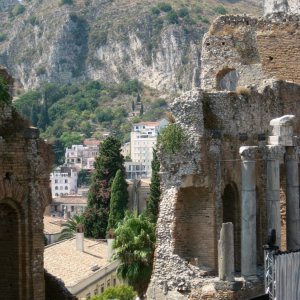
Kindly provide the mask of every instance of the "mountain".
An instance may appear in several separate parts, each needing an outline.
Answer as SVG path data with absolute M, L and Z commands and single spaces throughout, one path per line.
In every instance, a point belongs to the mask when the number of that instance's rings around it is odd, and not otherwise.
M 25 0 L 20 2 L 13 0 L 0 0 L 0 64 L 4 65 L 19 82 L 21 88 L 27 90 L 37 88 L 50 82 L 63 84 L 79 82 L 89 80 L 97 80 L 113 83 L 137 79 L 145 85 L 168 94 L 188 90 L 193 86 L 199 86 L 201 62 L 200 61 L 202 37 L 207 30 L 212 19 L 219 14 L 230 13 L 241 13 L 245 12 L 255 15 L 262 15 L 262 1 L 246 0 L 204 0 L 200 2 L 196 0 L 159 1 L 155 0 Z

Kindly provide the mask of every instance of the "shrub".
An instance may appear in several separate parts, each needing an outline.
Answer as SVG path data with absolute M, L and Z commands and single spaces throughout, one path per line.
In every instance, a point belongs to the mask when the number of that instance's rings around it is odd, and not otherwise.
M 171 24 L 178 24 L 178 16 L 176 12 L 172 10 L 168 12 L 166 16 L 167 21 Z
M 163 151 L 169 154 L 174 154 L 179 151 L 180 151 L 186 139 L 186 136 L 183 129 L 178 125 L 174 123 L 171 123 L 166 127 L 158 137 L 158 143 L 162 150 Z
M 159 15 L 160 13 L 160 9 L 159 8 L 155 6 L 156 7 L 152 7 L 151 9 L 151 13 L 155 15 Z
M 61 0 L 60 4 L 63 5 L 67 5 L 65 4 L 69 5 L 73 4 L 73 0 Z
M 222 5 L 218 6 L 213 10 L 219 14 L 224 15 L 228 12 L 227 11 Z
M 10 16 L 13 17 L 14 17 L 21 14 L 26 10 L 25 6 L 21 4 L 16 4 L 18 5 L 13 6 L 10 12 Z
M 5 34 L 1 33 L 0 34 L 0 43 L 6 40 L 7 36 Z
M 236 93 L 240 95 L 247 96 L 251 95 L 249 94 L 251 93 L 249 88 L 242 86 L 238 86 L 236 89 Z
M 5 78 L 1 77 L 0 78 L 0 102 L 5 102 L 5 103 L 9 102 L 10 97 L 8 84 Z
M 136 294 L 133 289 L 132 287 L 125 285 L 119 285 L 121 286 L 111 287 L 107 289 L 100 295 L 92 297 L 92 300 L 108 300 L 112 299 L 125 300 L 132 300 Z
M 187 8 L 182 8 L 178 10 L 178 16 L 182 18 L 189 15 L 189 12 Z
M 172 6 L 170 4 L 162 2 L 163 3 L 160 3 L 157 5 L 160 10 L 164 12 L 168 12 L 172 10 Z
M 31 16 L 28 18 L 28 22 L 33 26 L 40 24 L 39 23 L 39 22 L 36 16 Z

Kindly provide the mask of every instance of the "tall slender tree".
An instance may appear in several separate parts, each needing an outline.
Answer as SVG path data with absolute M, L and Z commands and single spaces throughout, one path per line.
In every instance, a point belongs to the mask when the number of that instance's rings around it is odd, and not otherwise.
M 147 208 L 146 213 L 151 220 L 155 223 L 156 223 L 158 215 L 160 198 L 161 193 L 160 186 L 160 176 L 159 178 L 160 163 L 157 156 L 157 152 L 154 148 L 153 153 L 153 159 L 151 165 L 152 169 L 152 173 L 150 187 L 150 194 L 148 200 Z
M 121 221 L 122 221 L 125 215 L 125 211 L 128 207 L 128 197 L 127 184 L 123 174 L 119 169 L 116 174 L 112 184 L 110 204 L 110 208 L 107 231 L 114 230 L 117 228 L 117 224 Z
M 110 136 L 100 145 L 99 154 L 95 162 L 95 170 L 92 176 L 92 182 L 89 191 L 87 208 L 85 212 L 85 221 L 84 219 L 85 232 L 87 236 L 95 238 L 105 238 L 108 222 L 110 202 L 111 186 L 116 173 L 119 169 L 124 175 L 125 171 L 123 164 L 124 160 L 121 154 L 121 144 L 119 140 L 114 137 Z

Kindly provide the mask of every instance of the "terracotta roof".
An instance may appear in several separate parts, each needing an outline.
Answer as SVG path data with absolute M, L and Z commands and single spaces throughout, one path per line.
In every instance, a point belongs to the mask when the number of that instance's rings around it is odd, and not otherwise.
M 100 143 L 100 141 L 96 139 L 85 139 L 83 143 L 84 145 L 89 146 L 98 146 Z
M 44 221 L 43 219 L 44 225 L 44 233 L 49 234 L 55 234 L 60 233 L 62 229 L 61 226 L 65 221 L 64 219 L 58 217 L 44 216 Z
M 59 203 L 66 204 L 87 204 L 87 197 L 79 195 L 72 195 L 68 196 L 64 196 L 56 197 L 52 199 L 52 204 L 54 204 L 54 205 Z
M 72 287 L 81 281 L 96 273 L 91 268 L 96 265 L 101 269 L 110 263 L 107 258 L 107 242 L 88 239 L 84 238 L 84 253 L 76 249 L 76 238 L 72 238 L 64 241 L 47 246 L 44 251 L 44 266 L 47 271 L 64 282 L 67 287 Z
M 137 123 L 134 123 L 133 126 L 139 125 L 154 126 L 158 126 L 159 124 L 159 122 L 141 122 Z

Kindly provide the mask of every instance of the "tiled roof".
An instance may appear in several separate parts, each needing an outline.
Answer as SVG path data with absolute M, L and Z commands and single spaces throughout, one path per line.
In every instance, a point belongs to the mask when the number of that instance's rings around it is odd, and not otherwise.
M 135 126 L 138 125 L 155 126 L 159 126 L 159 122 L 151 122 L 147 121 L 149 122 L 145 121 L 147 122 L 141 122 L 132 124 Z
M 44 233 L 49 234 L 55 234 L 60 233 L 62 229 L 61 226 L 65 221 L 64 219 L 58 217 L 44 216 L 44 221 L 43 219 L 44 225 Z
M 107 243 L 103 241 L 98 241 L 84 238 L 84 253 L 76 249 L 76 240 L 74 237 L 73 239 L 65 240 L 64 241 L 47 246 L 44 251 L 44 266 L 47 272 L 62 280 L 67 287 L 71 287 L 82 281 L 95 273 L 91 268 L 96 265 L 101 269 L 110 263 L 107 259 Z
M 87 204 L 87 197 L 79 195 L 72 195 L 68 196 L 62 196 L 53 198 L 52 203 L 54 205 L 59 203 L 62 204 Z

